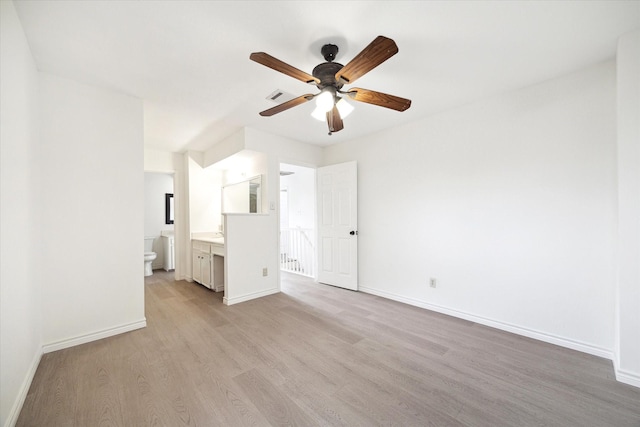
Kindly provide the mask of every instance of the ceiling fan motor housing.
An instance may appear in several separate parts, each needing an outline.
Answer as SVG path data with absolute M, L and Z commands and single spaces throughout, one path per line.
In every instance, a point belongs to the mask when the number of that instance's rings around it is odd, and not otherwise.
M 335 76 L 338 71 L 343 68 L 343 65 L 338 63 L 332 62 L 326 62 L 318 65 L 312 70 L 312 75 L 320 80 L 320 83 L 315 85 L 321 90 L 328 86 L 333 86 L 338 90 L 342 88 L 343 84 L 336 81 Z
M 336 82 L 335 76 L 338 71 L 343 68 L 342 64 L 332 62 L 339 50 L 338 46 L 333 44 L 325 44 L 321 49 L 321 54 L 327 62 L 320 64 L 313 69 L 312 74 L 315 77 L 320 80 L 320 83 L 315 85 L 321 90 L 328 86 L 332 86 L 339 90 L 344 84 Z

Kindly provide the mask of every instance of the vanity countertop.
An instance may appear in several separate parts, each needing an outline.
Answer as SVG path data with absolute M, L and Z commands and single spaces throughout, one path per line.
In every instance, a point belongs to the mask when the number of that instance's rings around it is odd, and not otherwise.
M 192 240 L 202 241 L 203 242 L 212 243 L 220 245 L 224 245 L 224 237 L 193 237 Z
M 224 235 L 219 232 L 200 232 L 196 233 L 191 233 L 191 241 L 198 241 L 202 242 L 216 244 L 214 245 L 224 246 Z

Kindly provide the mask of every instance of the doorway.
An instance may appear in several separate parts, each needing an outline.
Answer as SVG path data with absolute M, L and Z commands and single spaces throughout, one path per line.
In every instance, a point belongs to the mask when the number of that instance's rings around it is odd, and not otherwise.
M 144 227 L 145 253 L 152 253 L 156 255 L 149 258 L 151 271 L 159 269 L 174 270 L 174 249 L 173 240 L 174 228 L 173 209 L 174 175 L 169 173 L 145 172 L 144 200 Z M 148 260 L 145 255 L 145 265 Z M 141 254 L 141 264 L 143 258 Z
M 280 168 L 280 270 L 313 278 L 317 277 L 316 196 L 316 174 L 315 169 L 307 167 L 281 163 Z

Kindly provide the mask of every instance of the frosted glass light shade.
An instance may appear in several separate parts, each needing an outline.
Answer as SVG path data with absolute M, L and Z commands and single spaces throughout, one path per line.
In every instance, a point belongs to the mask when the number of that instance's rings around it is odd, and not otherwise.
M 330 111 L 333 107 L 334 103 L 334 98 L 332 93 L 328 91 L 324 91 L 316 97 L 316 103 L 317 107 L 321 109 L 322 111 L 326 112 Z
M 343 119 L 347 117 L 355 108 L 350 104 L 343 98 L 340 98 L 336 105 L 341 118 Z M 326 111 L 321 108 L 322 107 L 317 106 L 311 114 L 314 119 L 321 121 L 326 121 Z
M 354 109 L 354 107 L 350 104 L 343 98 L 339 98 L 341 99 L 337 102 L 336 106 L 342 119 L 346 118 Z
M 326 121 L 326 111 L 323 111 L 320 107 L 316 107 L 311 114 L 314 119 L 321 121 Z

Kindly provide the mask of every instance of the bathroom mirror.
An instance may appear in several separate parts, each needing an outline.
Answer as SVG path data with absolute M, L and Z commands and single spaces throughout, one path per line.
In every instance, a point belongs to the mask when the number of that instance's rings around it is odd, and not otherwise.
M 222 213 L 261 213 L 262 179 L 262 175 L 258 175 L 247 180 L 232 184 L 226 185 L 222 187 Z
M 168 224 L 174 224 L 174 211 L 173 194 L 169 193 L 165 193 L 165 223 Z

